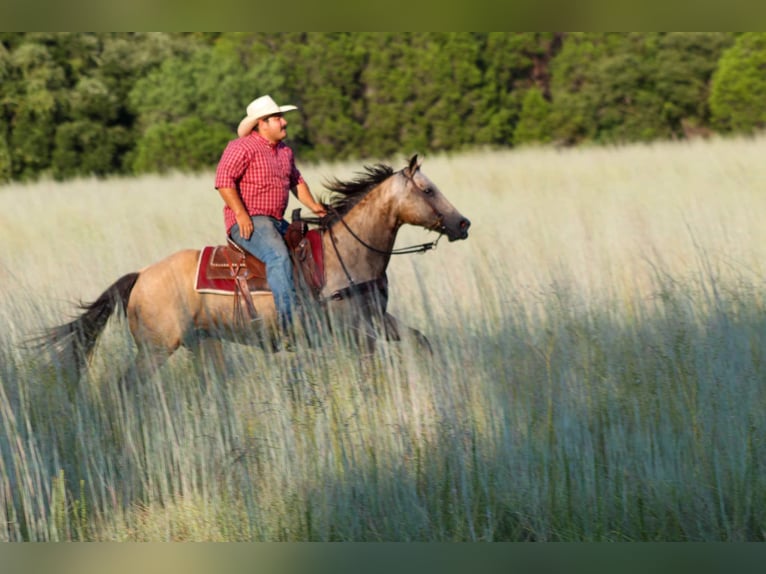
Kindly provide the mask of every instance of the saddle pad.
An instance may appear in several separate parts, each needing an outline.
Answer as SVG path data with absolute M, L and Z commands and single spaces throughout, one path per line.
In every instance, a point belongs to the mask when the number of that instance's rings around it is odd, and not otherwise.
M 232 274 L 232 268 L 227 262 L 233 259 L 222 256 L 229 247 L 223 246 L 206 246 L 201 250 L 195 275 L 195 288 L 198 292 L 228 295 L 233 295 L 235 291 L 235 280 Z M 247 283 L 251 293 L 258 292 L 271 292 L 265 277 L 265 270 L 260 273 L 253 273 L 251 269 L 248 269 Z M 243 267 L 239 268 L 235 262 L 234 270 L 243 275 L 247 270 Z
M 321 232 L 317 229 L 312 229 L 306 233 L 305 237 L 310 243 L 315 265 L 315 275 L 313 279 L 314 284 L 320 288 L 324 286 L 325 279 L 324 274 L 324 267 L 322 241 Z

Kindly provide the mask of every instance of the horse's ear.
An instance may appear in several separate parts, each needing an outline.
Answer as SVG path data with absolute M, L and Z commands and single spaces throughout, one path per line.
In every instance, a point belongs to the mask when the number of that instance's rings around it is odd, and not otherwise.
M 405 171 L 406 171 L 408 177 L 412 177 L 419 168 L 422 163 L 418 158 L 418 154 L 414 154 L 409 160 L 409 164 Z

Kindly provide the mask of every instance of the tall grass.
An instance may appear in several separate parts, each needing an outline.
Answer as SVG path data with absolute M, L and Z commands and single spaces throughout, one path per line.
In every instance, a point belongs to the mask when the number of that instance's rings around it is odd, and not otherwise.
M 590 540 L 763 540 L 766 521 L 766 400 L 766 312 L 762 286 L 766 259 L 764 138 L 601 149 L 486 152 L 426 159 L 423 169 L 474 224 L 467 242 L 446 243 L 428 255 L 393 258 L 390 271 L 392 313 L 428 335 L 436 351 L 430 360 L 406 344 L 382 344 L 374 358 L 363 362 L 335 342 L 291 355 L 267 355 L 253 348 L 227 343 L 228 373 L 221 375 L 183 351 L 133 393 L 123 394 L 114 382 L 134 351 L 125 323 L 117 318 L 110 324 L 88 371 L 78 383 L 21 344 L 29 336 L 68 317 L 76 300 L 91 300 L 122 273 L 137 270 L 177 249 L 221 242 L 221 201 L 212 187 L 212 175 L 11 186 L 0 190 L 0 427 L 0 540 L 353 540 L 357 541 Z M 326 176 L 347 177 L 361 165 L 306 166 L 304 174 L 316 192 Z M 404 228 L 399 243 L 420 242 L 427 232 Z

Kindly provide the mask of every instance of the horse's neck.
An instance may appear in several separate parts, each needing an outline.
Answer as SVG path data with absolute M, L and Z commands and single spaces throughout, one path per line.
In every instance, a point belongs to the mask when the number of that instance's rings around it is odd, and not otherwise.
M 367 197 L 344 216 L 343 221 L 336 222 L 325 236 L 325 266 L 328 289 L 333 290 L 348 286 L 350 276 L 354 283 L 358 284 L 380 278 L 385 272 L 399 227 L 396 218 L 383 198 Z M 370 249 L 366 244 L 375 249 Z

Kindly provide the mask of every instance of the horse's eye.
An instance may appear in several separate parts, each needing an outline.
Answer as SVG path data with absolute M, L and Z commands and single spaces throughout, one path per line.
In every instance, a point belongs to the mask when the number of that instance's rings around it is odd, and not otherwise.
M 427 187 L 422 191 L 427 195 L 433 195 L 434 191 L 433 188 L 429 187 Z

